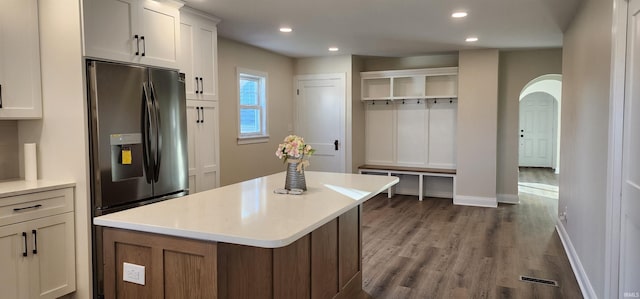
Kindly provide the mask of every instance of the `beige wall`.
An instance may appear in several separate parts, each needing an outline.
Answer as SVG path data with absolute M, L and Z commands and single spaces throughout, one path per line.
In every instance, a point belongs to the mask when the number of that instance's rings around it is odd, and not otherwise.
M 567 219 L 564 226 L 593 288 L 598 297 L 605 298 L 604 294 L 606 205 L 609 108 L 613 1 L 609 0 L 586 0 L 564 35 L 561 141 L 559 212 L 567 211 Z
M 493 48 L 486 50 L 467 50 L 459 52 L 459 75 L 457 137 L 457 173 L 456 202 L 470 204 L 493 206 L 497 205 L 496 198 L 497 129 L 498 93 L 498 74 L 499 52 Z
M 91 223 L 90 218 L 89 187 L 87 182 L 88 166 L 87 124 L 81 42 L 80 4 L 78 0 L 39 0 L 39 19 L 43 106 L 43 120 L 18 121 L 19 143 L 36 142 L 38 147 L 38 178 L 50 180 L 69 180 L 75 182 L 76 266 L 77 291 L 73 296 L 77 298 L 90 298 L 92 281 L 90 233 Z
M 543 50 L 501 51 L 499 59 L 499 86 L 498 109 L 498 142 L 497 191 L 498 197 L 517 198 L 518 190 L 519 126 L 519 96 L 526 84 L 537 77 L 547 74 L 562 74 L 562 49 Z
M 365 164 L 365 106 L 361 100 L 361 80 L 360 73 L 363 68 L 363 58 L 358 56 L 352 56 L 352 100 L 351 98 L 352 107 L 351 119 L 352 123 L 352 155 L 352 172 L 357 173 L 358 171 L 358 167 Z
M 447 67 L 453 67 L 458 66 L 458 53 L 452 53 L 450 54 L 440 54 L 405 57 L 364 57 L 363 71 L 373 71 L 392 70 L 409 69 L 424 68 Z
M 293 125 L 293 60 L 285 56 L 223 38 L 218 38 L 218 69 L 219 79 L 218 83 L 220 92 L 219 102 L 220 120 L 220 157 L 221 185 L 227 185 L 285 170 L 283 163 L 275 155 L 278 144 L 290 133 L 288 127 Z M 237 67 L 245 68 L 268 73 L 267 93 L 268 101 L 267 111 L 268 115 L 269 142 L 239 145 L 237 141 L 238 129 Z
M 18 153 L 19 149 L 18 140 L 18 130 L 17 121 L 0 121 L 0 180 L 4 180 L 8 179 L 17 178 L 20 176 L 19 172 Z
M 362 105 L 359 101 L 359 82 L 357 86 L 358 92 L 357 98 L 353 96 L 354 90 L 353 82 L 355 79 L 353 73 L 354 66 L 352 55 L 342 55 L 338 56 L 314 57 L 296 59 L 294 70 L 295 75 L 327 74 L 334 73 L 342 73 L 346 75 L 346 80 L 345 84 L 346 90 L 346 96 L 345 115 L 346 119 L 345 132 L 345 172 L 357 172 L 357 166 L 361 165 L 364 163 L 357 164 L 357 161 L 364 161 L 364 151 L 361 156 L 354 157 L 354 148 L 361 149 L 364 147 L 364 142 L 355 144 L 353 138 L 354 137 L 354 126 L 364 133 L 364 123 L 354 125 L 354 112 L 356 119 L 364 119 L 364 108 L 356 107 Z M 356 77 L 359 79 L 359 73 Z M 360 131 L 355 131 L 356 134 Z

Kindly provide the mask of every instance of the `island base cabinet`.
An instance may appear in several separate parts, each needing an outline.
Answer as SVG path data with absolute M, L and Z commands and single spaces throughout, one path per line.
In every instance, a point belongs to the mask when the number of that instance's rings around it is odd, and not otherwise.
M 270 249 L 224 243 L 219 243 L 218 262 L 219 298 L 229 299 L 234 298 L 296 298 L 326 299 L 337 298 L 357 298 L 362 295 L 360 210 L 358 206 L 320 227 L 286 247 Z
M 103 234 L 104 240 L 104 271 L 105 275 L 104 286 L 106 298 L 217 298 L 216 259 L 217 247 L 215 242 L 207 242 L 174 237 L 140 232 L 109 228 L 104 228 Z M 145 278 L 144 285 L 137 284 L 123 280 L 123 266 L 125 262 L 145 267 Z
M 362 289 L 361 244 L 361 206 L 357 206 L 285 247 L 275 248 L 263 248 L 243 245 L 202 241 L 112 228 L 104 228 L 105 298 L 209 298 L 232 299 L 305 299 L 358 298 L 364 295 Z M 123 266 L 124 262 L 145 266 L 146 276 L 145 285 L 134 284 L 123 280 Z

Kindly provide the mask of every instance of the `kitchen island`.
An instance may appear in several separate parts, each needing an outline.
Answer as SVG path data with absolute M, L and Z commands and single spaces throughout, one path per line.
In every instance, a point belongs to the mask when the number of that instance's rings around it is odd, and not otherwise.
M 399 181 L 396 177 L 314 172 L 307 171 L 306 176 L 308 190 L 303 195 L 276 194 L 272 192 L 284 185 L 285 173 L 280 173 L 240 183 L 95 218 L 93 223 L 104 227 L 105 295 L 109 298 L 131 297 L 147 298 L 355 298 L 362 294 L 361 249 L 361 204 Z M 123 263 L 145 266 L 144 285 L 123 281 Z

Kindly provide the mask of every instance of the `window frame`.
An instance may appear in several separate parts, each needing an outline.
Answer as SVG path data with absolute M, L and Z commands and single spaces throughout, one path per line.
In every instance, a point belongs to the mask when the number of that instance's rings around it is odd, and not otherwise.
M 260 143 L 269 141 L 267 112 L 268 102 L 268 73 L 245 68 L 237 67 L 236 71 L 237 75 L 236 81 L 237 87 L 236 89 L 237 93 L 237 136 L 238 144 Z M 241 102 L 240 81 L 245 78 L 253 79 L 258 81 L 258 94 L 257 105 L 242 105 Z M 260 133 L 241 133 L 241 127 L 242 123 L 241 112 L 243 108 L 255 109 L 259 110 L 260 122 Z

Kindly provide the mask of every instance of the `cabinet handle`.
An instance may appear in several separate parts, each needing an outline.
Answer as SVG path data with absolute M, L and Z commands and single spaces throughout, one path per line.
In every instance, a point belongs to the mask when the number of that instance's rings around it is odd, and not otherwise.
M 0 83 L 0 110 L 2 107 L 2 86 Z
M 22 256 L 25 257 L 27 256 L 27 236 L 26 232 L 22 232 L 23 242 L 24 247 L 23 248 Z
M 204 86 L 203 79 L 204 78 L 200 77 L 200 84 L 201 82 L 200 87 L 200 94 L 203 94 Z
M 20 208 L 14 208 L 13 211 L 16 212 L 29 209 L 36 209 L 42 207 L 42 205 L 40 204 L 36 204 L 36 205 Z
M 197 118 L 196 123 L 200 123 L 201 114 L 200 113 L 200 107 L 196 107 L 197 113 Z
M 143 48 L 141 56 L 145 56 L 146 52 L 146 42 L 144 36 L 141 36 L 140 39 L 141 39 L 143 44 Z
M 138 35 L 134 35 L 135 41 L 136 39 L 136 43 L 137 51 L 136 50 L 135 55 L 139 55 L 140 49 L 139 41 L 139 37 Z
M 32 230 L 32 232 L 34 243 L 34 247 L 32 251 L 33 254 L 37 254 L 37 232 L 36 230 Z
M 202 116 L 201 123 L 204 123 L 204 114 L 205 116 L 204 111 L 204 107 L 200 107 L 200 108 L 202 112 Z
M 196 95 L 198 93 L 199 85 L 198 77 L 195 77 L 195 91 Z

